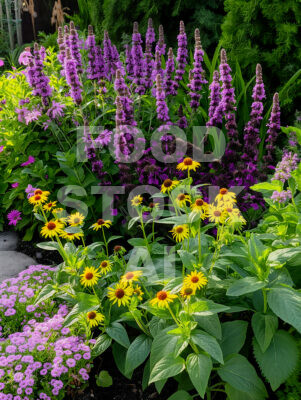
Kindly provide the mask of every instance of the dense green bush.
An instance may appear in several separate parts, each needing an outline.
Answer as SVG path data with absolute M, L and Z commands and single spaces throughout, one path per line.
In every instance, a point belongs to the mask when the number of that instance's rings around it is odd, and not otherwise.
M 251 76 L 253 74 L 254 66 L 260 61 L 264 70 L 269 71 L 264 77 L 268 79 L 268 84 L 274 87 L 278 87 L 289 79 L 300 68 L 301 60 L 300 35 L 301 35 L 301 3 L 294 0 L 280 1 L 282 0 L 264 0 L 260 1 L 254 0 L 225 0 L 224 4 L 225 6 L 226 16 L 222 28 L 222 44 L 227 50 L 230 59 L 238 61 L 243 70 Z M 301 91 L 296 90 L 301 85 L 301 76 L 299 75 L 296 85 L 292 87 L 286 97 L 286 101 L 292 110 L 299 100 L 300 101 Z

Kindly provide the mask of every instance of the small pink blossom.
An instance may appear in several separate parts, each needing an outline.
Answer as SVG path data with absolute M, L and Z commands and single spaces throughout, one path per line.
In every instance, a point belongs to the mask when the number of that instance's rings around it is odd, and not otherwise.
M 28 160 L 20 165 L 23 167 L 24 167 L 28 165 L 33 164 L 35 162 L 35 158 L 33 156 L 29 155 Z

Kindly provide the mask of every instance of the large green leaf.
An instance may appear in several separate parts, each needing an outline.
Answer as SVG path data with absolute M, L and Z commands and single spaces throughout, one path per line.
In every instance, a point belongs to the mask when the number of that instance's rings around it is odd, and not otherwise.
M 275 287 L 270 290 L 267 297 L 269 306 L 276 315 L 284 321 L 290 324 L 294 327 L 301 333 L 301 293 L 289 288 L 281 287 Z
M 223 356 L 225 357 L 230 354 L 238 353 L 243 346 L 245 342 L 248 323 L 245 321 L 239 320 L 231 321 L 220 324 L 222 325 L 222 339 L 220 344 L 223 352 Z
M 166 328 L 157 334 L 154 339 L 152 345 L 151 349 L 150 362 L 150 369 L 152 370 L 154 366 L 161 358 L 163 356 L 170 354 L 174 354 L 175 352 L 179 336 L 169 335 L 167 332 L 177 327 L 175 324 Z
M 177 375 L 182 372 L 185 368 L 185 362 L 183 358 L 182 357 L 178 357 L 174 358 L 173 355 L 170 354 L 163 357 L 156 363 L 154 367 L 151 371 L 150 377 L 149 384 L 158 381 Z
M 200 300 L 196 302 L 192 304 L 191 303 L 190 310 L 191 312 L 196 315 L 204 316 L 211 315 L 226 311 L 230 308 L 221 304 L 215 303 L 213 301 L 209 300 Z
M 212 368 L 212 362 L 210 357 L 204 354 L 190 354 L 186 360 L 186 365 L 187 371 L 192 382 L 194 386 L 198 392 L 203 399 L 206 391 L 208 382 Z
M 195 330 L 191 335 L 191 340 L 202 349 L 204 350 L 216 360 L 221 363 L 223 363 L 223 354 L 220 346 L 215 338 L 206 332 L 199 330 Z
M 217 314 L 202 316 L 204 315 L 196 315 L 195 313 L 194 317 L 199 326 L 207 332 L 213 336 L 218 339 L 222 339 L 222 333 L 221 326 L 219 318 Z
M 253 315 L 252 320 L 252 326 L 254 334 L 259 345 L 262 351 L 264 353 L 269 346 L 274 334 L 278 327 L 278 318 L 273 315 L 263 314 L 258 312 Z
M 56 294 L 57 290 L 51 285 L 49 284 L 45 286 L 44 286 L 40 292 L 39 293 L 36 299 L 34 304 L 36 305 L 52 297 Z
M 274 391 L 284 382 L 285 382 L 298 365 L 298 347 L 294 339 L 287 331 L 279 330 L 274 335 L 268 348 L 263 353 L 256 339 L 253 339 L 253 344 L 254 354 L 263 375 L 266 377 Z
M 93 357 L 94 358 L 100 355 L 109 348 L 112 342 L 112 340 L 108 335 L 104 334 L 98 337 L 92 349 L 92 353 Z
M 229 400 L 255 400 L 262 399 L 261 395 L 260 398 L 253 393 L 252 394 L 244 392 L 235 388 L 227 383 L 226 382 L 225 389 L 226 393 L 228 397 L 226 398 Z
M 229 287 L 226 294 L 229 296 L 240 296 L 245 294 L 254 292 L 266 286 L 266 283 L 262 281 L 258 280 L 258 278 L 254 277 L 246 277 L 236 281 L 236 282 Z
M 130 344 L 129 338 L 125 328 L 119 323 L 118 322 L 114 322 L 106 329 L 106 333 L 113 339 L 122 346 L 126 348 L 129 348 Z
M 222 380 L 226 382 L 235 388 L 241 391 L 257 397 L 254 397 L 259 400 L 263 399 L 267 397 L 267 393 L 264 384 L 258 376 L 253 366 L 249 362 L 246 358 L 239 354 L 234 354 L 236 355 L 232 355 L 226 360 L 224 365 L 220 367 L 217 371 Z
M 149 337 L 143 334 L 139 335 L 141 336 L 135 337 L 137 338 L 133 341 L 128 349 L 126 357 L 125 368 L 126 371 L 130 371 L 135 369 L 145 361 L 148 356 L 149 355 L 152 343 L 152 339 Z
M 126 356 L 127 349 L 123 346 L 116 342 L 114 342 L 112 346 L 112 351 L 115 363 L 120 372 L 129 379 L 131 379 L 133 372 L 134 371 L 129 372 L 125 370 L 125 366 Z
M 183 390 L 181 390 L 174 393 L 174 394 L 170 396 L 167 400 L 193 400 L 193 397 L 187 392 Z

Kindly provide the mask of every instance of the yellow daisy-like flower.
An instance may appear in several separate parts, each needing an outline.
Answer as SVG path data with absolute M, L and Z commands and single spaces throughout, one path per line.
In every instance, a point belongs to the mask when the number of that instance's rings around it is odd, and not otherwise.
M 142 203 L 143 199 L 144 198 L 140 195 L 136 196 L 131 200 L 132 207 L 133 206 L 138 206 Z
M 38 195 L 34 195 L 29 198 L 29 202 L 34 205 L 37 206 L 38 206 L 46 202 L 47 201 L 47 197 L 43 197 L 42 195 L 36 194 Z
M 104 260 L 100 263 L 99 270 L 100 268 L 100 272 L 103 276 L 104 275 L 111 271 L 112 269 L 112 262 L 111 262 L 108 260 Z
M 113 302 L 113 304 L 117 303 L 119 308 L 121 306 L 126 306 L 129 304 L 131 296 L 133 295 L 133 289 L 130 285 L 129 287 L 125 282 L 120 282 L 113 287 L 109 287 L 108 290 L 108 296 L 109 300 Z
M 203 213 L 207 211 L 208 207 L 208 203 L 207 203 L 201 198 L 197 198 L 194 203 L 191 204 L 191 210 L 197 213 L 203 214 Z
M 187 202 L 191 202 L 190 196 L 188 195 L 183 194 L 185 193 L 181 193 L 176 197 L 175 201 L 178 206 L 181 207 L 185 206 Z
M 43 208 L 43 209 L 47 211 L 51 211 L 56 205 L 57 201 L 53 201 L 51 202 L 50 202 L 44 205 Z
M 174 181 L 170 179 L 166 179 L 161 186 L 161 192 L 163 193 L 167 192 L 168 193 L 174 189 L 179 183 L 179 181 L 174 180 Z
M 191 170 L 195 171 L 196 169 L 196 168 L 200 167 L 201 164 L 200 163 L 193 160 L 189 157 L 185 157 L 187 158 L 184 158 L 183 162 L 182 162 L 177 165 L 177 169 L 182 170 L 182 171 L 186 170 L 190 171 Z
M 97 222 L 92 225 L 93 230 L 97 231 L 102 228 L 104 227 L 109 228 L 112 224 L 112 222 L 110 220 L 98 219 Z
M 187 275 L 184 279 L 184 286 L 186 286 L 194 288 L 195 290 L 204 287 L 208 282 L 207 278 L 205 277 L 203 273 L 199 271 L 199 272 L 195 270 L 196 271 L 191 272 L 191 274 Z
M 70 233 L 63 231 L 60 236 L 61 238 L 71 241 L 75 240 L 79 240 L 80 238 L 84 236 L 83 232 L 71 233 Z
M 34 195 L 39 195 L 46 199 L 47 199 L 48 196 L 49 198 L 50 192 L 48 191 L 42 191 L 41 189 L 37 189 L 34 191 Z
M 121 277 L 120 281 L 123 282 L 127 283 L 132 284 L 132 282 L 138 281 L 141 275 L 142 275 L 142 271 L 130 271 Z
M 136 297 L 137 295 L 138 300 L 142 301 L 143 299 L 144 292 L 142 292 L 141 287 L 139 285 L 135 285 L 137 286 L 133 287 L 133 293 Z
M 176 297 L 177 299 L 177 296 L 173 294 L 172 294 L 168 291 L 166 291 L 162 290 L 157 293 L 155 298 L 149 301 L 152 306 L 157 306 L 160 308 L 164 308 L 168 307 L 169 303 L 173 302 Z
M 219 223 L 223 223 L 225 220 L 227 214 L 226 213 L 222 208 L 210 204 L 208 208 L 208 214 L 209 220 L 210 222 Z
M 223 206 L 223 211 L 225 211 L 226 212 L 228 216 L 237 215 L 241 214 L 240 213 L 240 210 L 237 208 L 233 207 L 233 204 L 227 203 L 226 202 Z
M 174 239 L 178 242 L 182 241 L 187 238 L 189 237 L 189 229 L 187 224 L 183 224 L 185 225 L 180 225 L 174 226 L 170 232 L 172 232 L 173 239 Z
M 97 268 L 91 267 L 87 267 L 83 270 L 85 271 L 80 275 L 81 279 L 80 281 L 83 286 L 86 287 L 91 287 L 98 283 L 98 279 L 99 279 L 101 275 Z
M 90 327 L 91 328 L 97 326 L 103 322 L 104 320 L 104 315 L 96 311 L 92 311 L 88 312 L 86 316 L 87 316 L 87 321 Z
M 197 289 L 191 286 L 186 286 L 184 285 L 181 290 L 180 293 L 180 294 L 183 298 L 188 299 L 192 296 L 195 295 L 196 290 Z
M 232 204 L 236 202 L 236 194 L 233 192 L 229 192 L 228 189 L 224 188 L 221 188 L 218 195 L 216 196 L 215 201 L 219 202 L 230 203 Z
M 82 224 L 85 218 L 85 216 L 78 212 L 75 213 L 71 215 L 67 218 L 67 222 L 68 222 L 70 226 L 78 226 Z
M 45 224 L 41 230 L 41 235 L 46 238 L 48 237 L 51 238 L 62 233 L 62 230 L 64 226 L 60 221 L 56 220 L 51 220 Z

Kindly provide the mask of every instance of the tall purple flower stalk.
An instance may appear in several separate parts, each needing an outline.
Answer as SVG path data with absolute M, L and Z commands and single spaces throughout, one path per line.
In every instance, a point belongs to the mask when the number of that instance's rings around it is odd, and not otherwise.
M 150 43 L 146 43 L 146 48 L 144 58 L 145 56 L 145 65 L 146 69 L 145 74 L 145 88 L 151 88 L 153 85 L 153 78 L 152 80 L 154 64 L 153 55 L 151 49 L 151 45 Z
M 164 82 L 163 78 L 164 76 L 164 72 L 161 65 L 161 58 L 159 53 L 158 50 L 156 50 L 154 63 L 153 66 L 152 79 L 155 83 L 158 73 L 161 77 L 162 79 L 162 83 L 164 87 Z
M 58 36 L 57 41 L 59 49 L 58 58 L 58 59 L 62 66 L 64 66 L 64 62 L 66 55 L 66 45 L 63 32 L 62 27 L 58 27 Z
M 279 134 L 280 130 L 280 114 L 279 97 L 278 93 L 275 93 L 273 97 L 273 102 L 272 109 L 270 117 L 269 122 L 267 125 L 268 127 L 268 131 L 267 129 L 268 136 L 265 140 L 267 153 L 264 157 L 264 161 L 268 168 L 270 166 L 267 164 L 272 164 L 274 160 L 275 143 Z
M 96 46 L 95 37 L 93 32 L 93 28 L 90 24 L 88 27 L 88 36 L 85 45 L 88 51 L 88 59 L 87 78 L 93 80 L 97 80 L 104 77 L 104 65 L 101 48 Z
M 183 111 L 183 107 L 184 106 L 180 105 L 178 111 L 179 120 L 178 120 L 177 124 L 179 128 L 184 129 L 188 127 L 188 124 L 186 116 L 185 116 Z
M 155 41 L 155 32 L 153 26 L 153 22 L 151 18 L 149 18 L 148 21 L 148 26 L 145 39 L 146 46 L 149 45 L 150 45 L 150 50 L 152 50 L 152 45 Z
M 180 20 L 180 27 L 179 34 L 177 37 L 178 41 L 177 62 L 177 67 L 175 76 L 175 80 L 176 88 L 180 87 L 179 86 L 179 82 L 181 81 L 185 71 L 185 68 L 187 64 L 188 53 L 187 48 L 187 35 L 186 37 L 184 22 Z
M 174 56 L 172 48 L 169 48 L 168 53 L 168 59 L 166 63 L 165 75 L 164 80 L 165 78 L 165 85 L 166 95 L 176 95 L 176 85 L 173 76 L 175 69 Z
M 127 86 L 123 77 L 120 70 L 118 69 L 117 68 L 116 74 L 116 78 L 114 83 L 114 87 L 118 95 L 120 102 L 121 102 L 124 114 L 123 125 L 134 126 L 138 125 L 134 119 L 133 101 L 130 97 L 130 92 L 128 86 Z
M 69 38 L 71 55 L 72 57 L 76 62 L 77 71 L 79 74 L 83 73 L 82 61 L 80 51 L 80 46 L 79 37 L 73 21 L 71 21 L 70 24 L 70 33 Z
M 65 25 L 64 28 L 64 37 L 65 49 L 70 48 L 70 34 L 68 25 Z
M 79 79 L 78 73 L 77 70 L 77 65 L 76 61 L 72 58 L 71 54 L 70 49 L 67 49 L 67 53 L 65 61 L 65 68 L 66 78 L 67 82 L 70 87 L 70 92 L 71 96 L 76 104 L 80 105 L 82 101 L 82 85 Z
M 127 74 L 129 79 L 131 79 L 133 74 L 133 70 L 134 66 L 133 67 L 133 62 L 131 54 L 131 46 L 127 44 L 125 46 L 125 61 Z
M 199 29 L 195 29 L 195 43 L 194 60 L 194 64 L 193 62 L 194 68 L 190 72 L 190 82 L 188 86 L 190 90 L 189 95 L 191 99 L 190 105 L 192 109 L 197 109 L 200 102 L 201 94 L 199 93 L 202 89 L 202 85 L 208 83 L 204 77 L 204 71 L 202 67 L 202 63 L 204 54 L 204 52 L 201 45 Z
M 256 164 L 258 160 L 258 146 L 260 142 L 259 132 L 260 126 L 262 120 L 263 106 L 262 100 L 266 98 L 265 93 L 264 84 L 262 78 L 262 69 L 260 64 L 257 64 L 256 69 L 256 83 L 253 89 L 252 99 L 254 100 L 251 107 L 250 119 L 245 127 L 244 132 L 244 152 L 241 158 L 249 164 Z
M 116 69 L 115 66 L 115 58 L 114 51 L 109 35 L 107 31 L 104 31 L 103 48 L 103 53 L 105 65 L 105 70 L 108 80 L 112 80 L 112 78 L 115 74 Z
M 206 125 L 209 126 L 220 126 L 222 123 L 223 116 L 221 108 L 219 108 L 218 112 L 216 112 L 221 100 L 221 88 L 219 80 L 219 72 L 215 70 L 213 74 L 213 78 L 212 82 L 209 87 L 210 91 L 209 97 L 210 101 L 208 113 L 209 119 Z
M 164 41 L 164 30 L 163 25 L 160 25 L 159 28 L 159 35 L 158 42 L 157 42 L 155 51 L 159 53 L 160 56 L 165 55 L 166 47 L 166 45 Z
M 145 93 L 145 71 L 146 67 L 142 47 L 142 42 L 141 35 L 138 30 L 138 23 L 134 22 L 133 28 L 132 41 L 132 47 L 131 54 L 133 65 L 133 82 L 136 86 L 135 88 L 135 92 L 141 95 Z
M 44 74 L 43 69 L 43 61 L 41 58 L 38 45 L 36 42 L 34 45 L 34 57 L 30 59 L 28 67 L 26 73 L 27 80 L 30 85 L 33 89 L 33 95 L 42 97 L 42 102 L 44 106 L 49 106 L 49 98 L 52 94 L 52 90 L 49 84 L 49 78 Z
M 166 103 L 165 94 L 164 90 L 162 86 L 162 78 L 160 74 L 158 74 L 156 78 L 156 96 L 157 116 L 158 120 L 162 122 L 169 122 L 170 120 L 168 113 L 169 112 L 168 107 Z

